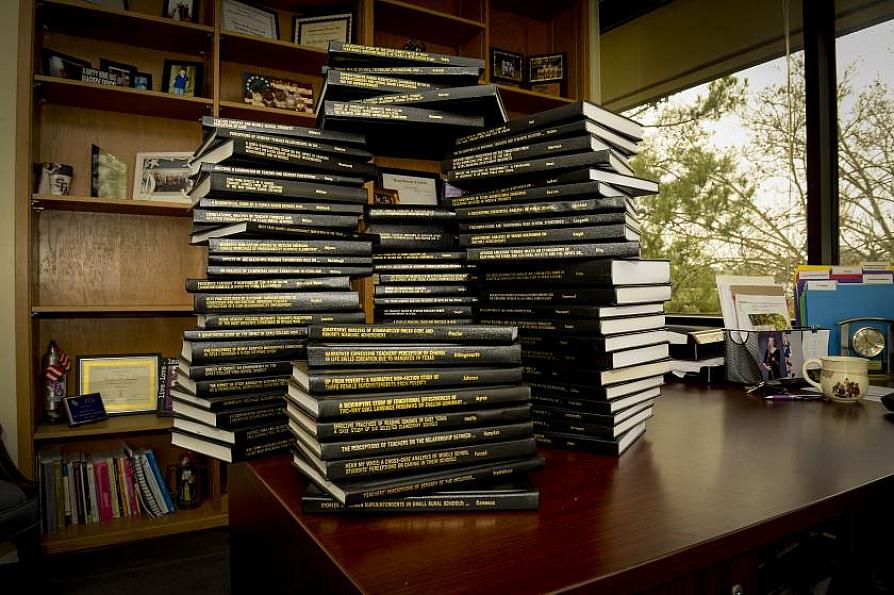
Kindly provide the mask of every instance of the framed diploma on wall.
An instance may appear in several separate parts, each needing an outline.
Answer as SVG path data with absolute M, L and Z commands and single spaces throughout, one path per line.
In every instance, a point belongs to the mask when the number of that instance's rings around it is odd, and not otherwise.
M 294 21 L 294 30 L 293 43 L 325 50 L 328 49 L 330 40 L 347 43 L 351 43 L 352 25 L 352 13 L 347 13 L 316 16 L 295 16 Z
M 151 412 L 156 410 L 157 402 L 161 356 L 157 354 L 146 354 L 76 356 L 77 388 L 79 394 L 100 393 L 107 414 L 112 415 Z

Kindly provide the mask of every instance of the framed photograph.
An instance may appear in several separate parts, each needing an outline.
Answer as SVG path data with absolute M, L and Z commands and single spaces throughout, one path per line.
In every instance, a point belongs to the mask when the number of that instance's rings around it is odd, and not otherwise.
M 122 10 L 129 10 L 128 0 L 85 0 L 89 3 L 110 8 Z
M 188 97 L 196 97 L 203 88 L 203 70 L 204 66 L 202 62 L 197 62 L 166 59 L 164 63 L 162 82 L 162 91 L 174 95 Z
M 373 204 L 378 205 L 395 205 L 399 204 L 399 193 L 395 190 L 375 187 L 373 191 Z
M 222 0 L 221 9 L 221 24 L 223 30 L 274 39 L 279 39 L 278 14 L 274 11 L 264 8 L 243 3 L 236 0 Z
M 517 53 L 492 47 L 490 53 L 491 59 L 491 79 L 496 82 L 520 85 L 525 82 L 524 61 L 524 55 Z
M 115 79 L 118 86 L 129 87 L 133 87 L 137 72 L 137 67 L 130 65 L 113 61 L 101 57 L 100 62 L 100 69 L 109 72 Z
M 383 189 L 396 191 L 401 205 L 438 205 L 441 193 L 441 180 L 439 175 L 410 171 L 379 169 L 378 187 Z
M 352 25 L 353 15 L 349 13 L 315 16 L 294 16 L 294 27 L 293 42 L 297 44 L 327 50 L 331 41 L 350 43 L 352 36 Z
M 91 63 L 85 60 L 63 54 L 47 48 L 42 48 L 43 73 L 48 76 L 58 77 L 75 80 L 81 80 L 83 69 L 92 67 Z
M 243 73 L 243 99 L 246 104 L 268 107 L 272 107 L 302 113 L 313 114 L 313 86 L 309 83 L 272 77 L 257 73 Z
M 106 412 L 110 415 L 150 412 L 156 411 L 161 361 L 160 354 L 134 354 L 130 355 L 76 356 L 77 388 L 79 394 L 100 393 Z
M 126 199 L 127 177 L 127 167 L 124 162 L 96 145 L 92 145 L 92 151 L 91 160 L 92 164 L 91 179 L 91 197 L 106 198 Z M 80 391 L 83 393 L 92 391 Z
M 567 79 L 566 62 L 566 52 L 534 56 L 528 57 L 528 83 L 533 85 L 538 84 L 563 83 Z
M 151 73 L 143 73 L 137 72 L 135 76 L 133 86 L 135 89 L 151 91 L 153 86 Z
M 149 152 L 137 153 L 135 168 L 133 198 L 143 200 L 182 200 L 189 203 L 183 192 L 189 188 L 189 174 L 188 159 L 192 156 L 192 152 L 173 152 Z
M 162 16 L 168 18 L 178 21 L 189 22 L 197 22 L 198 0 L 165 0 L 162 11 Z

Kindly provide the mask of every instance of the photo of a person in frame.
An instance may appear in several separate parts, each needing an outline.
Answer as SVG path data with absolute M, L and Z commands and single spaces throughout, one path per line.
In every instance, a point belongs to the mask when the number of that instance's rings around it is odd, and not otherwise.
M 187 73 L 185 68 L 180 68 L 173 82 L 172 89 L 173 87 L 173 94 L 181 96 L 185 95 L 185 91 L 187 87 L 189 80 Z
M 767 337 L 767 347 L 760 365 L 767 373 L 767 379 L 772 380 L 780 379 L 782 375 L 782 351 L 777 345 L 777 340 L 776 335 L 772 334 Z

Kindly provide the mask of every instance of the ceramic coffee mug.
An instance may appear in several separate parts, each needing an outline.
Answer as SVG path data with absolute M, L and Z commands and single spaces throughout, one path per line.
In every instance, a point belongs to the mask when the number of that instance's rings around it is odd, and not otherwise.
M 821 390 L 825 398 L 840 403 L 848 403 L 860 401 L 867 392 L 869 383 L 868 374 L 868 360 L 856 357 L 834 356 L 806 360 L 802 367 L 802 373 L 807 382 Z M 808 367 L 812 364 L 819 364 L 821 368 L 819 384 L 808 376 Z

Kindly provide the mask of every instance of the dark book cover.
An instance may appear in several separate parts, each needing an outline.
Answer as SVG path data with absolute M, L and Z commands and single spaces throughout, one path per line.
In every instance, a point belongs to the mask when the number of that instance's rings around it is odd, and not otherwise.
M 574 120 L 587 119 L 594 121 L 635 141 L 642 140 L 642 126 L 636 122 L 590 102 L 576 102 L 525 116 L 511 121 L 503 125 L 473 134 L 458 138 L 455 143 L 458 149 L 478 144 L 493 139 L 521 133 Z
M 398 94 L 440 88 L 439 84 L 411 79 L 401 78 L 329 68 L 323 76 L 323 82 L 316 109 L 318 114 L 322 105 L 327 101 L 347 102 L 356 100 L 361 101 L 367 98 L 390 94 Z
M 187 362 L 181 361 L 178 367 L 178 374 L 195 381 L 227 379 L 250 377 L 280 376 L 290 374 L 292 364 L 288 361 L 270 361 L 251 363 L 218 364 L 210 365 L 191 365 Z
M 220 429 L 229 430 L 250 424 L 273 423 L 280 423 L 288 420 L 285 412 L 285 404 L 281 396 L 279 403 L 269 402 L 249 407 L 235 408 L 205 411 L 201 420 L 194 416 L 193 407 L 174 395 L 174 413 L 212 426 Z
M 372 243 L 368 241 L 344 240 L 324 240 L 264 239 L 211 238 L 208 243 L 209 254 L 275 254 L 290 255 L 295 254 L 318 255 L 370 255 L 372 251 Z
M 507 119 L 507 113 L 496 84 L 474 85 L 470 86 L 430 89 L 419 89 L 411 91 L 393 92 L 394 94 L 373 96 L 358 101 L 365 104 L 414 106 L 442 110 L 447 112 L 484 117 L 484 126 L 492 126 L 504 123 Z
M 367 46 L 351 43 L 331 41 L 328 50 L 328 63 L 330 67 L 346 68 L 369 67 L 422 66 L 442 66 L 476 68 L 481 74 L 486 66 L 483 59 L 460 56 L 398 49 L 383 47 Z
M 544 464 L 542 457 L 538 456 L 481 464 L 442 469 L 418 474 L 402 475 L 370 481 L 347 481 L 335 483 L 321 476 L 317 470 L 298 453 L 293 455 L 293 465 L 303 474 L 342 504 L 353 505 L 365 502 L 440 490 L 450 487 L 455 488 L 490 483 L 497 481 L 510 481 L 542 468 Z
M 246 362 L 292 360 L 303 356 L 305 352 L 305 346 L 302 340 L 282 340 L 275 340 L 218 342 L 200 342 L 184 341 L 181 357 L 191 365 L 218 363 L 235 363 Z
M 447 272 L 443 273 L 385 273 L 377 275 L 378 283 L 387 284 L 407 284 L 411 285 L 420 284 L 448 284 L 471 283 L 475 282 L 477 278 L 475 274 L 464 272 L 460 272 L 452 273 Z
M 603 319 L 655 314 L 660 314 L 664 312 L 662 303 L 622 306 L 570 305 L 522 305 L 510 304 L 494 305 L 487 303 L 479 306 L 478 311 L 481 316 L 489 318 L 540 319 Z
M 311 367 L 392 366 L 461 365 L 465 366 L 486 365 L 505 365 L 521 363 L 521 345 L 432 345 L 418 344 L 396 345 L 329 345 L 313 344 L 307 348 L 308 363 Z
M 287 266 L 300 265 L 358 266 L 358 265 L 369 266 L 373 263 L 370 255 L 359 256 L 325 255 L 279 255 L 275 254 L 245 255 L 237 254 L 231 255 L 209 254 L 208 259 L 209 264 L 256 265 L 283 265 Z
M 363 205 L 359 203 L 355 204 L 338 202 L 292 202 L 270 201 L 257 199 L 217 198 L 202 198 L 197 205 L 207 214 L 201 216 L 206 220 L 200 222 L 211 223 L 216 222 L 215 217 L 226 217 L 229 211 L 250 212 L 262 218 L 266 212 L 276 216 L 298 215 L 305 214 L 324 214 L 360 216 L 363 212 Z M 197 210 L 194 210 L 194 222 L 196 216 Z
M 530 398 L 530 389 L 524 385 L 499 385 L 450 387 L 396 392 L 392 391 L 354 394 L 309 395 L 294 384 L 289 386 L 287 398 L 312 417 L 319 420 L 334 420 L 382 417 L 413 414 L 423 412 L 445 412 L 515 405 L 528 402 Z
M 438 263 L 447 262 L 461 262 L 466 260 L 466 252 L 462 250 L 443 251 L 435 250 L 433 251 L 380 251 L 374 254 L 372 258 L 376 264 L 393 261 L 400 262 L 410 261 L 417 262 L 434 262 Z
M 247 176 L 257 178 L 268 178 L 319 183 L 324 184 L 335 184 L 351 186 L 361 186 L 365 183 L 363 179 L 359 177 L 327 173 L 284 170 L 250 167 L 240 165 L 236 166 L 208 163 L 204 163 L 199 166 L 198 172 L 192 176 L 197 183 L 205 176 L 211 174 L 223 174 L 237 176 Z
M 656 181 L 637 177 L 621 169 L 595 168 L 586 168 L 578 170 L 563 172 L 557 172 L 551 183 L 558 184 L 566 184 L 590 182 L 596 182 L 609 185 L 630 196 L 644 196 L 658 193 L 660 187 Z
M 206 269 L 207 276 L 213 278 L 236 277 L 282 277 L 305 276 L 311 277 L 316 276 L 339 276 L 360 277 L 372 275 L 372 267 L 358 266 L 269 266 L 209 265 Z
M 372 154 L 365 149 L 354 146 L 321 142 L 315 138 L 283 136 L 230 128 L 216 128 L 205 136 L 202 144 L 192 158 L 193 161 L 201 161 L 203 155 L 213 150 L 221 144 L 229 140 L 244 140 L 272 144 L 301 149 L 321 154 L 337 156 L 354 161 L 367 162 L 372 159 Z
M 312 213 L 284 213 L 257 211 L 235 211 L 203 209 L 193 209 L 194 232 L 197 226 L 202 226 L 201 231 L 222 227 L 237 223 L 250 222 L 318 228 L 323 228 L 343 230 L 355 230 L 359 222 L 359 217 L 355 215 L 343 215 Z
M 493 232 L 467 233 L 461 233 L 459 237 L 460 245 L 472 247 L 489 246 L 518 246 L 536 244 L 587 242 L 633 242 L 639 240 L 640 234 L 625 224 L 610 224 L 585 227 L 552 228 L 544 229 L 539 228 L 531 229 Z
M 454 213 L 441 207 L 418 205 L 391 205 L 387 206 L 368 206 L 364 218 L 367 223 L 398 224 L 404 224 L 408 223 L 428 225 L 435 223 L 446 223 L 453 219 Z
M 535 431 L 535 437 L 538 444 L 552 447 L 586 451 L 598 454 L 620 456 L 644 434 L 646 429 L 646 423 L 644 422 L 615 438 L 600 438 L 577 434 L 548 431 Z
M 351 291 L 316 291 L 304 293 L 278 293 L 232 294 L 198 293 L 194 294 L 194 312 L 199 313 L 231 313 L 256 312 L 260 313 L 281 312 L 301 312 L 355 310 L 360 306 L 358 293 Z
M 260 422 L 262 423 L 252 422 L 225 430 L 200 423 L 183 416 L 174 416 L 173 425 L 173 430 L 193 435 L 197 437 L 222 444 L 244 447 L 256 446 L 292 436 L 288 421 Z
M 548 179 L 542 181 L 546 183 L 519 184 L 510 187 L 446 198 L 448 208 L 456 210 L 458 217 L 467 218 L 466 211 L 460 210 L 475 207 L 488 207 L 512 204 L 575 199 L 586 200 L 597 198 L 627 198 L 627 195 L 605 184 L 584 179 L 580 181 L 557 184 L 550 184 Z
M 178 376 L 177 385 L 184 391 L 199 397 L 214 397 L 256 392 L 266 392 L 280 390 L 280 394 L 284 394 L 288 384 L 288 377 L 280 376 L 273 377 L 241 378 L 214 380 L 194 381 Z
M 281 224 L 249 221 L 237 223 L 192 235 L 190 244 L 197 245 L 206 245 L 210 239 L 240 239 L 261 238 L 289 240 L 322 240 L 349 241 L 379 243 L 376 235 L 359 232 Z
M 189 341 L 229 341 L 252 340 L 281 339 L 305 339 L 308 334 L 308 326 L 294 326 L 292 327 L 246 328 L 224 329 L 189 329 L 184 331 L 183 339 Z
M 359 187 L 270 178 L 214 173 L 207 176 L 198 182 L 187 192 L 193 204 L 199 203 L 203 206 L 210 206 L 210 203 L 201 203 L 202 199 L 213 198 L 219 199 L 231 197 L 248 203 L 253 197 L 279 200 L 285 202 L 284 198 L 294 202 L 309 201 L 345 202 L 363 205 L 368 201 L 368 194 L 365 188 Z M 373 166 L 366 165 L 366 169 Z
M 553 432 L 574 434 L 605 439 L 615 439 L 633 427 L 647 420 L 653 416 L 651 400 L 638 406 L 609 415 L 590 414 L 556 409 L 540 408 L 532 411 L 534 432 Z
M 624 225 L 638 231 L 639 225 L 624 209 L 613 212 L 591 213 L 575 213 L 564 216 L 540 216 L 522 219 L 514 217 L 499 220 L 464 222 L 457 225 L 461 234 L 501 233 L 543 229 L 572 228 L 611 225 Z
M 214 458 L 232 463 L 246 461 L 281 452 L 287 451 L 292 445 L 293 439 L 288 436 L 276 436 L 264 441 L 252 444 L 239 444 L 233 445 L 222 443 L 194 434 L 176 430 L 172 430 L 172 444 Z
M 515 440 L 450 448 L 426 450 L 376 457 L 329 461 L 323 461 L 314 456 L 301 441 L 297 441 L 298 448 L 307 461 L 314 465 L 321 476 L 326 479 L 335 481 L 344 480 L 360 480 L 373 477 L 399 474 L 403 475 L 447 467 L 451 467 L 532 456 L 536 453 L 536 443 L 532 437 Z
M 457 209 L 456 213 L 459 231 L 466 231 L 484 229 L 539 227 L 564 227 L 560 219 L 575 220 L 588 216 L 592 222 L 626 222 L 633 219 L 636 215 L 633 205 L 626 197 L 605 197 L 592 199 L 568 200 L 473 207 Z M 554 224 L 542 223 L 556 220 Z
M 504 425 L 531 422 L 531 406 L 527 403 L 513 404 L 505 407 L 417 413 L 407 413 L 402 415 L 357 419 L 342 419 L 335 421 L 316 420 L 310 417 L 290 401 L 287 405 L 287 413 L 292 420 L 299 424 L 318 440 L 322 442 L 428 432 L 442 431 L 483 426 Z
M 341 461 L 361 458 L 371 463 L 370 458 L 403 453 L 417 454 L 419 451 L 507 441 L 529 438 L 533 432 L 533 425 L 530 420 L 516 424 L 480 427 L 468 427 L 436 432 L 419 432 L 402 435 L 320 442 L 293 420 L 289 423 L 294 435 L 314 456 L 322 461 Z M 354 467 L 350 461 L 345 461 L 348 468 Z
M 425 295 L 434 296 L 459 296 L 475 293 L 475 288 L 468 285 L 443 285 L 439 284 L 411 285 L 395 284 L 397 285 L 383 284 L 377 284 L 374 289 L 374 296 L 421 296 Z
M 365 74 L 426 82 L 447 87 L 457 87 L 477 84 L 480 76 L 479 68 L 469 67 L 447 66 L 390 66 L 368 67 L 340 67 L 339 71 Z M 322 71 L 323 76 L 330 70 L 330 66 L 323 66 Z
M 236 280 L 186 279 L 185 288 L 187 292 L 192 293 L 291 292 L 305 291 L 312 292 L 319 291 L 350 290 L 351 286 L 349 277 L 322 277 L 318 278 L 288 278 L 266 279 Z
M 441 229 L 434 228 L 416 231 L 402 229 L 396 225 L 387 227 L 379 224 L 368 227 L 368 232 L 379 235 L 379 250 L 388 250 L 405 249 L 409 251 L 449 249 L 456 246 L 456 236 Z
M 320 111 L 322 127 L 343 125 L 356 126 L 360 123 L 387 125 L 393 126 L 398 123 L 403 127 L 414 124 L 417 130 L 431 128 L 437 129 L 446 128 L 450 131 L 482 128 L 484 121 L 483 117 L 452 113 L 438 110 L 394 105 L 331 101 L 324 101 Z
M 587 120 L 580 119 L 568 123 L 534 129 L 518 134 L 496 138 L 454 150 L 451 155 L 452 161 L 476 154 L 507 150 L 519 146 L 534 144 L 571 137 L 577 137 L 585 135 L 591 135 L 590 124 Z M 633 148 L 635 153 L 635 144 L 629 141 L 625 145 L 624 153 L 628 154 L 628 149 Z
M 404 317 L 417 318 L 422 317 L 467 318 L 473 315 L 473 306 L 429 306 L 426 307 L 388 308 L 378 310 L 382 316 L 389 317 Z
M 627 175 L 632 174 L 625 160 L 616 152 L 608 147 L 589 152 L 534 159 L 526 161 L 512 162 L 448 171 L 446 179 L 448 183 L 461 188 L 479 188 L 500 183 L 503 180 L 510 179 L 515 182 L 556 175 L 562 172 L 588 167 L 609 169 Z
M 203 136 L 216 129 L 230 129 L 297 138 L 306 138 L 334 144 L 340 144 L 363 147 L 366 143 L 363 135 L 343 133 L 334 133 L 313 128 L 290 125 L 206 116 L 203 116 L 201 122 L 203 130 Z
M 313 484 L 309 485 L 302 499 L 302 512 L 306 514 L 358 512 L 358 513 L 395 512 L 417 513 L 424 512 L 463 512 L 537 510 L 539 506 L 539 491 L 527 481 L 520 481 L 515 483 L 482 486 L 478 489 L 448 490 L 413 496 L 369 501 L 349 506 L 345 506 Z
M 463 274 L 467 271 L 470 273 L 476 269 L 462 262 L 442 262 L 430 261 L 412 262 L 374 261 L 374 272 L 384 274 L 390 274 L 394 273 L 408 275 L 441 274 Z
M 587 305 L 596 306 L 622 304 L 649 303 L 664 301 L 670 297 L 669 285 L 643 285 L 641 286 L 621 286 L 554 287 L 550 286 L 534 287 L 523 286 L 499 287 L 485 287 L 481 289 L 481 299 L 494 305 L 510 303 L 532 305 Z
M 178 400 L 182 403 L 205 411 L 218 412 L 233 410 L 264 409 L 271 408 L 282 409 L 284 405 L 284 391 L 280 388 L 266 392 L 255 391 L 250 393 L 246 393 L 205 397 L 198 397 L 184 392 L 175 386 L 172 396 L 172 401 Z
M 324 323 L 356 323 L 365 321 L 365 313 L 358 310 L 347 312 L 276 313 L 246 314 L 206 314 L 198 316 L 198 327 L 206 329 L 219 329 L 223 330 L 249 328 L 278 327 L 290 327 L 298 325 L 304 325 Z
M 668 261 L 623 260 L 622 261 L 607 259 L 582 262 L 558 263 L 534 268 L 522 267 L 497 270 L 486 270 L 481 273 L 484 282 L 490 285 L 529 285 L 533 282 L 542 282 L 576 286 L 606 286 L 621 285 L 662 284 L 670 282 L 670 266 Z
M 411 306 L 410 307 L 439 305 L 442 306 L 458 306 L 476 304 L 479 298 L 475 296 L 413 296 L 409 297 L 403 296 L 391 296 L 389 297 L 374 297 L 374 306 L 378 308 Z
M 493 247 L 469 248 L 467 252 L 469 261 L 475 263 L 511 263 L 528 260 L 533 261 L 597 258 L 636 258 L 640 256 L 640 247 L 639 242 L 604 242 L 602 243 L 588 243 L 537 245 L 513 247 Z
M 395 342 L 426 343 L 446 343 L 479 345 L 486 344 L 511 344 L 518 338 L 515 327 L 499 326 L 471 325 L 456 327 L 440 327 L 425 325 L 406 325 L 398 326 L 383 324 L 344 325 L 313 325 L 309 328 L 308 335 L 311 340 L 331 343 L 335 342 L 356 343 L 391 343 Z
M 505 163 L 509 163 L 562 155 L 599 151 L 611 148 L 609 145 L 587 134 L 582 136 L 551 140 L 544 142 L 525 144 L 509 148 L 495 150 L 462 157 L 455 157 L 444 162 L 443 169 L 447 171 L 482 167 Z
M 342 394 L 391 390 L 423 389 L 453 387 L 475 387 L 491 385 L 508 385 L 517 384 L 522 381 L 522 366 L 480 368 L 476 367 L 462 368 L 394 368 L 341 370 L 313 369 L 303 362 L 294 362 L 292 373 L 293 380 L 302 390 L 313 395 Z
M 652 377 L 668 373 L 670 369 L 669 360 L 665 359 L 614 369 L 606 369 L 584 368 L 564 365 L 544 364 L 537 363 L 525 364 L 525 378 L 529 379 L 554 380 L 597 387 L 601 386 L 606 387 L 613 385 Z

